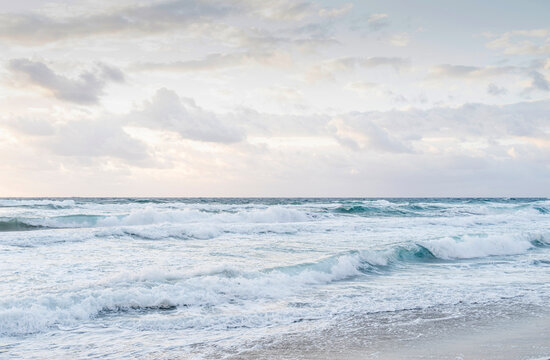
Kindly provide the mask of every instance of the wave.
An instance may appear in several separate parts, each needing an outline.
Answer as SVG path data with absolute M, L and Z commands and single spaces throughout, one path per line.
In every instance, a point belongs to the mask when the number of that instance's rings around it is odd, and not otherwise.
M 498 215 L 510 213 L 523 213 L 540 215 L 541 214 L 545 215 L 550 214 L 550 207 L 547 201 L 543 201 L 520 203 L 509 203 L 511 204 L 497 202 L 491 203 L 483 202 L 471 202 L 471 201 L 452 203 L 436 202 L 408 202 L 371 201 L 369 202 L 358 202 L 343 204 L 336 207 L 327 207 L 327 211 L 338 214 L 353 215 L 368 217 L 430 217 L 439 216 L 443 217 L 462 216 L 489 215 Z
M 14 207 L 37 208 L 43 208 L 58 209 L 75 207 L 76 204 L 74 200 L 70 199 L 59 200 L 49 199 L 0 199 L 0 207 Z
M 150 207 L 132 211 L 126 214 L 114 215 L 104 215 L 74 214 L 58 216 L 37 218 L 23 218 L 7 219 L 5 227 L 0 227 L 0 232 L 6 229 L 16 229 L 15 225 L 8 224 L 19 224 L 20 229 L 28 230 L 46 228 L 73 228 L 96 227 L 141 226 L 160 224 L 192 224 L 203 223 L 226 224 L 235 223 L 258 224 L 275 223 L 273 224 L 307 222 L 315 219 L 317 215 L 304 211 L 277 206 L 266 208 L 256 208 L 237 211 L 204 211 L 195 209 L 171 210 L 160 210 Z
M 444 238 L 406 246 L 399 246 L 378 250 L 355 250 L 310 262 L 253 271 L 221 264 L 191 271 L 163 271 L 156 269 L 145 270 L 141 272 L 121 273 L 64 293 L 29 297 L 4 297 L 0 302 L 0 336 L 15 336 L 45 331 L 53 327 L 70 326 L 99 317 L 132 311 L 145 312 L 217 307 L 241 309 L 293 297 L 315 287 L 337 282 L 348 281 L 358 277 L 381 275 L 394 271 L 409 271 L 411 266 L 472 258 L 521 254 L 535 248 L 550 246 L 549 236 L 545 234 L 510 237 L 503 236 L 487 237 Z M 219 326 L 219 322 L 203 323 L 199 326 Z M 254 321 L 252 317 L 244 317 L 241 321 Z
M 390 209 L 377 207 L 373 206 L 359 205 L 352 205 L 350 206 L 340 206 L 332 210 L 332 211 L 336 213 L 347 214 L 357 215 L 355 214 L 368 215 L 388 216 L 403 215 L 411 214 L 413 213 L 404 210 L 396 209 Z
M 46 228 L 46 227 L 39 225 L 35 225 L 16 219 L 6 219 L 4 220 L 0 220 L 0 232 L 17 231 L 23 231 L 38 230 Z
M 297 274 L 290 274 L 282 270 L 265 272 L 244 272 L 233 270 L 186 276 L 181 274 L 160 273 L 121 276 L 96 285 L 91 289 L 76 290 L 60 295 L 48 295 L 36 298 L 2 299 L 5 304 L 0 304 L 0 336 L 16 336 L 30 334 L 61 326 L 72 326 L 101 316 L 136 311 L 143 312 L 172 310 L 191 307 L 208 308 L 219 306 L 240 308 L 246 303 L 255 304 L 278 299 L 300 292 L 312 285 L 324 284 L 348 277 L 360 261 L 352 255 L 339 258 L 326 272 L 318 269 L 305 269 Z M 202 321 L 201 327 L 209 326 Z M 243 321 L 254 321 L 247 317 Z
M 436 258 L 445 260 L 462 259 L 481 258 L 491 256 L 501 256 L 521 254 L 526 252 L 530 249 L 548 245 L 546 237 L 542 235 L 534 236 L 536 235 L 513 236 L 508 235 L 477 236 L 471 236 L 465 235 L 458 240 L 455 238 L 449 237 L 422 243 L 422 246 L 426 247 Z
M 173 201 L 144 202 L 124 200 L 85 201 L 80 199 L 77 205 L 74 200 L 23 199 L 0 199 L 0 206 L 24 207 L 24 211 L 20 211 L 10 218 L 1 218 L 0 232 L 22 230 L 39 230 L 47 228 L 100 228 L 137 227 L 163 224 L 195 224 L 202 223 L 215 226 L 219 224 L 267 224 L 300 223 L 341 218 L 384 217 L 406 218 L 411 217 L 429 217 L 444 220 L 451 217 L 484 221 L 508 221 L 508 216 L 548 216 L 550 212 L 550 205 L 548 200 L 512 203 L 478 201 L 473 203 L 469 200 L 448 202 L 440 201 L 400 201 L 376 200 L 328 202 L 304 202 L 296 205 L 234 204 L 203 203 L 199 201 L 194 203 Z M 43 209 L 56 209 L 53 212 Z M 33 209 L 28 211 L 25 206 Z

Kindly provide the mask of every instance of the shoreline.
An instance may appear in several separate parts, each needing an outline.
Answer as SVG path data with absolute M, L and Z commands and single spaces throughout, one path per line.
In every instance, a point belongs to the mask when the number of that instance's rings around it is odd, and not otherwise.
M 477 318 L 468 316 L 455 318 L 436 317 L 426 322 L 426 314 L 419 311 L 410 311 L 399 323 L 376 325 L 369 325 L 346 331 L 334 327 L 319 334 L 305 332 L 295 333 L 261 349 L 246 351 L 227 358 L 234 359 L 252 359 L 259 358 L 282 359 L 354 359 L 367 359 L 390 360 L 410 359 L 419 360 L 431 359 L 452 360 L 482 359 L 487 360 L 550 360 L 550 312 L 533 313 L 525 308 L 518 314 L 505 313 L 502 317 L 493 317 L 490 311 Z M 371 320 L 362 319 L 366 322 Z

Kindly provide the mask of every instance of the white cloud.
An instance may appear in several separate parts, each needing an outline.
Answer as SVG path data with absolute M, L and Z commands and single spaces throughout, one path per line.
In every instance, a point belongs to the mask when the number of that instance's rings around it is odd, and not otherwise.
M 186 139 L 208 142 L 231 143 L 238 142 L 244 139 L 245 135 L 244 131 L 237 126 L 220 120 L 218 116 L 199 107 L 195 103 L 192 99 L 184 98 L 180 98 L 174 91 L 163 88 L 157 91 L 151 101 L 144 102 L 142 108 L 131 113 L 127 117 L 129 123 L 138 125 L 153 129 L 167 130 L 176 132 Z
M 33 117 L 21 117 L 13 119 L 8 119 L 4 120 L 5 125 L 17 131 L 26 135 L 35 136 L 44 136 L 53 135 L 55 132 L 55 128 L 52 123 L 41 118 Z
M 324 79 L 334 79 L 336 74 L 355 70 L 357 68 L 373 68 L 381 66 L 390 66 L 397 72 L 410 67 L 410 60 L 408 59 L 397 57 L 347 57 L 343 58 L 333 59 L 324 61 L 313 66 L 306 75 L 307 79 L 311 81 L 316 81 Z
M 139 70 L 166 71 L 188 72 L 205 71 L 212 71 L 244 66 L 258 65 L 280 67 L 289 66 L 292 60 L 288 54 L 281 52 L 242 52 L 240 53 L 233 53 L 225 54 L 219 53 L 211 54 L 199 60 L 179 61 L 167 63 L 148 63 L 138 64 L 134 67 Z
M 345 120 L 341 118 L 334 119 L 327 124 L 329 129 L 334 133 L 336 140 L 345 146 L 347 146 L 354 150 L 367 149 L 371 151 L 378 151 L 394 153 L 411 152 L 411 149 L 402 142 L 390 135 L 386 130 L 361 116 L 353 116 Z
M 529 194 L 544 190 L 543 184 L 550 180 L 550 144 L 549 101 L 527 102 L 504 106 L 471 104 L 456 108 L 436 108 L 428 110 L 346 113 L 333 117 L 322 115 L 300 116 L 272 115 L 249 111 L 215 115 L 198 107 L 192 100 L 181 98 L 170 90 L 160 89 L 150 101 L 122 118 L 104 116 L 99 120 L 88 119 L 68 121 L 50 119 L 46 122 L 24 119 L 3 122 L 4 127 L 17 134 L 18 147 L 28 154 L 27 148 L 41 149 L 43 166 L 56 166 L 60 162 L 79 181 L 78 172 L 85 165 L 90 173 L 100 174 L 105 171 L 104 164 L 111 163 L 116 168 L 135 172 L 148 167 L 171 166 L 151 173 L 140 172 L 140 179 L 153 190 L 163 183 L 161 192 L 150 190 L 149 194 L 161 195 L 178 194 L 176 185 L 184 183 L 198 195 L 374 195 L 379 194 L 399 196 L 452 195 L 507 195 L 521 183 L 530 185 Z M 167 131 L 152 148 L 124 130 L 126 126 L 143 127 L 160 133 Z M 130 185 L 124 175 L 108 173 L 116 181 Z M 501 179 L 497 188 L 483 188 L 495 179 Z M 318 177 L 323 181 L 308 188 L 307 184 Z M 236 141 L 243 138 L 245 129 L 249 140 Z M 235 130 L 234 124 L 239 124 L 243 130 Z M 209 177 L 208 184 L 200 180 Z
M 376 13 L 371 15 L 370 15 L 367 20 L 368 26 L 371 30 L 376 31 L 377 31 L 385 27 L 389 26 L 388 15 L 384 13 Z
M 154 161 L 148 152 L 145 144 L 129 136 L 122 128 L 122 123 L 108 119 L 85 119 L 66 121 L 59 121 L 47 118 L 19 118 L 11 120 L 3 120 L 4 125 L 19 134 L 20 140 L 27 146 L 33 147 L 56 156 L 78 158 L 82 163 L 87 163 L 94 158 L 111 158 L 118 159 L 136 166 L 154 166 Z
M 379 83 L 361 81 L 359 82 L 353 82 L 346 85 L 346 88 L 361 93 L 365 93 L 377 88 L 381 87 Z
M 348 3 L 341 6 L 343 7 L 337 8 L 327 9 L 323 8 L 319 10 L 319 16 L 324 17 L 332 18 L 341 16 L 347 13 L 353 9 L 353 3 Z
M 253 11 L 267 18 L 290 21 L 298 21 L 314 14 L 314 8 L 311 3 L 304 1 L 282 0 L 274 0 L 266 4 L 264 1 L 250 1 Z
M 139 141 L 130 137 L 116 122 L 108 120 L 80 120 L 59 125 L 56 130 L 55 136 L 44 139 L 44 144 L 56 154 L 65 156 L 88 157 L 114 157 L 129 161 L 130 163 L 137 164 L 144 163 L 150 160 L 148 155 L 146 146 Z
M 501 51 L 505 54 L 514 55 L 535 55 L 550 54 L 550 29 L 535 29 L 533 30 L 519 30 L 506 32 L 500 35 L 486 44 L 487 48 Z
M 403 47 L 408 45 L 410 41 L 410 35 L 407 33 L 399 33 L 401 34 L 397 34 L 390 36 L 389 40 L 392 45 L 397 46 Z

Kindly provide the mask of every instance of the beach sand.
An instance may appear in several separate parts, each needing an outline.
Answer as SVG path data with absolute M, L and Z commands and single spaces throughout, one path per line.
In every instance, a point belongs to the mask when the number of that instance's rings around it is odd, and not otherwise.
M 447 317 L 444 310 L 431 312 L 413 310 L 403 312 L 398 319 L 388 314 L 375 314 L 368 318 L 357 320 L 345 329 L 331 328 L 319 333 L 297 332 L 272 343 L 268 346 L 236 355 L 230 358 L 237 359 L 255 359 L 259 358 L 280 359 L 375 359 L 391 360 L 412 359 L 464 359 L 506 360 L 527 359 L 550 359 L 550 313 L 536 309 L 523 309 L 513 314 L 511 308 L 509 314 L 500 310 L 493 312 L 486 309 L 477 316 L 471 313 L 456 317 Z

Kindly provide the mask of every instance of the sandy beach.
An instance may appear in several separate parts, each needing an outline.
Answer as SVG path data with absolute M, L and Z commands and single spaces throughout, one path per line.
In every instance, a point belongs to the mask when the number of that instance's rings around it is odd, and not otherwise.
M 230 358 L 235 359 L 255 359 L 259 358 L 282 359 L 370 359 L 389 360 L 412 359 L 423 360 L 430 359 L 453 360 L 550 360 L 550 313 L 531 308 L 514 313 L 504 313 L 499 308 L 498 315 L 490 309 L 485 309 L 474 317 L 468 317 L 473 314 L 464 314 L 460 317 L 449 318 L 442 312 L 411 311 L 403 313 L 399 322 L 373 326 L 370 322 L 381 322 L 388 314 L 378 314 L 375 319 L 365 319 L 354 324 L 354 329 L 344 332 L 335 328 L 316 334 L 305 331 L 280 340 L 264 349 L 243 353 Z

